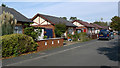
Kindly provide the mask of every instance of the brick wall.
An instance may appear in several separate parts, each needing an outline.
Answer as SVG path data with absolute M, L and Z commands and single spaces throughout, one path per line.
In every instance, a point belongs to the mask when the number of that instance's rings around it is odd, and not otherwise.
M 52 48 L 54 47 L 63 46 L 63 41 L 65 40 L 61 39 L 50 39 L 46 40 L 42 40 L 36 42 L 38 43 L 37 51 L 40 51 Z
M 92 37 L 92 39 L 97 39 L 97 34 L 93 34 Z

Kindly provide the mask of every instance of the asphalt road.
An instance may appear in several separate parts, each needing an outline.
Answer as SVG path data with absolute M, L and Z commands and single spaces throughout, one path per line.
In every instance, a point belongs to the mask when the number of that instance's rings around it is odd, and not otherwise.
M 24 56 L 22 56 L 10 59 L 2 60 L 3 62 L 3 66 L 118 66 L 118 47 L 119 49 L 118 42 L 118 36 L 115 36 L 115 39 L 109 41 L 105 40 L 94 40 L 87 42 L 83 43 L 79 43 L 67 46 L 61 47 L 63 48 L 58 48 L 51 50 L 46 51 L 37 53 L 36 54 L 32 54 Z

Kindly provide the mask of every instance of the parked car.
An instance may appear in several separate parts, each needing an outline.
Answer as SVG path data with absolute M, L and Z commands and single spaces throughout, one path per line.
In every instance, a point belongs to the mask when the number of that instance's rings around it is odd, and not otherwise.
M 114 33 L 112 32 L 110 32 L 110 36 L 112 37 L 109 38 L 114 39 Z
M 110 40 L 111 39 L 110 32 L 109 30 L 100 30 L 98 37 L 100 37 L 97 39 L 105 39 Z

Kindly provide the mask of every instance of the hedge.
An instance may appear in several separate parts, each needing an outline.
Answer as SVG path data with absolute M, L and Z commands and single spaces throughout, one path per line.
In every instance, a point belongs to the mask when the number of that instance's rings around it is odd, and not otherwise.
M 84 32 L 79 33 L 75 32 L 75 35 L 69 34 L 68 33 L 68 37 L 69 37 L 74 41 L 78 41 L 79 38 L 81 42 L 88 41 L 90 39 L 86 36 L 88 35 Z
M 1 36 L 2 38 L 2 42 L 1 40 L 0 44 L 2 44 L 2 57 L 16 56 L 18 56 L 24 53 L 25 53 L 37 50 L 37 46 L 38 46 L 36 42 L 34 42 L 33 38 L 24 34 L 10 34 L 12 35 L 7 35 Z

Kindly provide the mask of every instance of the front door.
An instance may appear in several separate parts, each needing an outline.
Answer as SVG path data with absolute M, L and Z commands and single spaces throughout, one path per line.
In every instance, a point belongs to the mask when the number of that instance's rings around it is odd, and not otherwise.
M 86 32 L 86 29 L 84 27 L 83 32 Z

